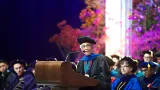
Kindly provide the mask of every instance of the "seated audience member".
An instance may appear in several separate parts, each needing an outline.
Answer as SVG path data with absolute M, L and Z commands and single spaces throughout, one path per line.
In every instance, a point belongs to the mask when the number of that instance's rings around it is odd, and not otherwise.
M 143 54 L 143 60 L 141 62 L 139 59 L 139 64 L 140 64 L 144 62 L 152 62 L 153 60 L 153 52 L 151 50 L 147 50 L 142 52 Z M 136 76 L 139 77 L 144 76 L 144 73 L 141 71 L 142 70 L 138 68 L 137 73 L 136 71 Z
M 150 62 L 154 60 L 152 60 L 153 58 L 153 52 L 150 50 L 146 51 L 143 51 L 143 58 L 144 62 Z
M 34 76 L 33 73 L 25 71 L 26 64 L 25 62 L 21 60 L 16 60 L 18 61 L 14 61 L 12 64 L 14 74 L 15 73 L 14 77 L 13 75 L 9 77 L 10 83 L 10 84 L 7 88 L 6 90 L 31 90 L 36 88 L 37 86 L 35 82 Z
M 135 73 L 137 69 L 137 65 L 136 62 L 135 62 L 129 57 L 125 57 L 121 59 L 120 64 L 120 70 L 122 74 L 122 76 L 121 76 L 115 80 L 112 84 L 112 90 L 142 90 L 142 87 L 138 79 L 134 73 Z
M 13 74 L 13 73 L 8 70 L 8 66 L 9 68 L 7 61 L 2 59 L 0 61 L 0 90 L 4 90 L 8 85 L 9 81 L 7 79 L 9 76 Z
M 112 70 L 111 71 L 111 77 L 115 77 L 116 78 L 120 76 L 121 75 L 120 72 L 120 65 L 119 67 L 120 57 L 117 55 L 111 55 L 112 59 L 114 62 L 115 63 Z
M 141 63 L 139 67 L 141 68 L 145 75 L 146 76 L 143 76 L 139 77 L 139 78 L 144 88 L 145 87 L 146 87 L 145 90 L 160 90 L 160 76 L 157 74 L 155 74 L 155 70 L 157 66 L 157 65 L 152 62 L 143 62 L 145 63 Z
M 139 67 L 137 69 L 136 73 L 135 73 L 137 77 L 145 76 L 144 75 L 144 74 Z M 138 66 L 141 65 L 140 64 L 144 62 L 145 61 L 137 60 L 136 61 Z

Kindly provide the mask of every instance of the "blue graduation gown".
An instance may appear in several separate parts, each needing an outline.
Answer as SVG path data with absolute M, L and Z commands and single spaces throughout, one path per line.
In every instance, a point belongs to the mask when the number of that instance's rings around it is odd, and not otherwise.
M 155 89 L 160 90 L 160 76 L 156 78 L 152 83 L 150 89 Z
M 140 77 L 141 83 L 146 87 L 148 87 L 144 90 L 151 90 L 149 89 L 154 90 L 160 90 L 160 76 L 157 74 L 153 74 L 150 78 L 142 77 Z
M 142 87 L 139 82 L 138 78 L 134 75 L 130 76 L 132 77 L 128 76 L 130 77 L 126 76 L 121 76 L 121 77 L 116 79 L 112 84 L 112 90 L 116 90 L 117 87 L 122 87 L 123 89 L 124 90 L 142 90 Z M 122 80 L 125 79 L 127 80 Z M 125 84 L 123 83 L 126 82 Z M 119 84 L 122 83 L 121 85 Z

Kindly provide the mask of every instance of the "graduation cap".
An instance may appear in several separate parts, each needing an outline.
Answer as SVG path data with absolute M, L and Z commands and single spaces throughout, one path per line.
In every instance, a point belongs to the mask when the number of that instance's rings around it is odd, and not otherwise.
M 121 59 L 120 58 L 119 56 L 114 54 L 115 55 L 111 55 L 112 59 L 113 58 Z
M 78 38 L 77 41 L 80 45 L 83 43 L 87 42 L 92 44 L 96 44 L 96 41 L 88 36 L 82 36 Z
M 13 61 L 11 65 L 13 67 L 15 64 L 19 64 L 17 63 L 24 65 L 22 66 L 27 67 L 27 63 L 25 61 L 21 60 L 15 60 L 17 61 Z
M 155 63 L 151 62 L 144 62 L 140 64 L 139 67 L 142 68 L 148 68 L 148 69 L 157 67 L 157 65 Z
M 160 57 L 160 51 L 159 51 L 155 53 L 154 56 L 156 57 Z

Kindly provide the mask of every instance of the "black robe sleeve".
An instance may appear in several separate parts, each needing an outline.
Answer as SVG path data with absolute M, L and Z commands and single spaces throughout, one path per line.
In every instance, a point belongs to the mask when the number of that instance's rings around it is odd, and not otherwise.
M 102 78 L 97 77 L 98 80 L 99 78 L 99 87 L 103 87 L 108 90 L 112 89 L 111 88 L 111 79 L 110 75 L 109 66 L 105 57 L 104 56 L 100 56 L 99 59 L 99 65 L 101 70 L 102 76 Z

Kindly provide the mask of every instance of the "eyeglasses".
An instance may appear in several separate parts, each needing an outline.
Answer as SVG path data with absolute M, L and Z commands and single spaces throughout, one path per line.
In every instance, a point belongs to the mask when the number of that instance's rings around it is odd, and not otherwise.
M 91 44 L 86 44 L 88 45 L 80 45 L 80 48 L 84 48 L 87 47 L 88 48 L 92 46 Z

